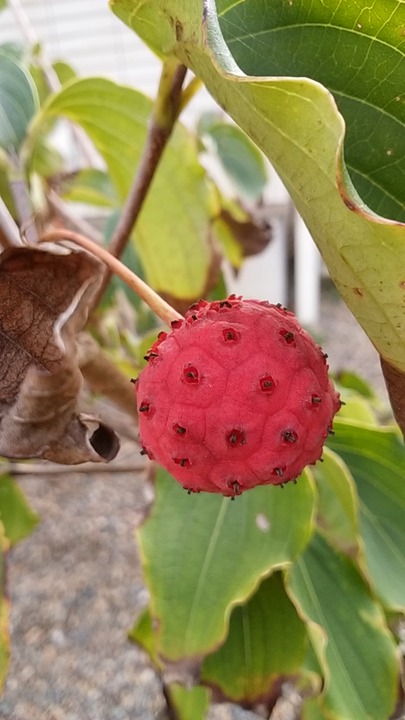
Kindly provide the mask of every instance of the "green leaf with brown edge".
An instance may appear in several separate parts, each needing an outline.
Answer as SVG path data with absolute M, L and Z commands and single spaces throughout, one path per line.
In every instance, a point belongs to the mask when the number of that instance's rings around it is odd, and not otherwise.
M 175 711 L 175 716 L 176 720 L 204 720 L 210 704 L 210 693 L 208 689 L 199 686 L 185 687 L 178 683 L 174 682 L 166 685 L 166 693 L 171 706 Z
M 215 700 L 236 702 L 252 709 L 259 702 L 271 710 L 280 693 L 282 683 L 299 674 L 306 654 L 308 641 L 305 624 L 299 617 L 284 588 L 282 574 L 277 572 L 262 581 L 260 586 L 246 604 L 236 606 L 231 613 L 228 635 L 223 645 L 213 654 L 207 656 L 204 660 L 201 672 L 201 682 L 213 688 Z
M 151 595 L 150 606 L 152 618 L 157 624 L 156 636 L 158 653 L 173 661 L 186 656 L 197 656 L 211 651 L 225 639 L 229 615 L 233 606 L 249 597 L 262 578 L 275 569 L 285 566 L 301 551 L 308 541 L 313 527 L 314 493 L 309 471 L 304 472 L 296 485 L 287 483 L 286 488 L 258 487 L 244 494 L 234 502 L 214 494 L 189 494 L 161 468 L 156 476 L 156 501 L 147 520 L 138 532 L 141 557 L 146 581 Z
M 329 449 L 325 448 L 323 454 L 323 464 L 317 463 L 313 469 L 313 474 L 317 484 L 318 498 L 317 524 L 325 533 L 329 541 L 339 550 L 356 557 L 361 553 L 361 548 L 358 513 L 358 498 L 355 484 L 347 466 L 340 457 Z
M 334 550 L 321 535 L 315 534 L 308 546 L 287 572 L 287 590 L 301 617 L 306 621 L 309 636 L 325 677 L 325 684 L 321 699 L 321 711 L 334 720 L 387 720 L 395 705 L 400 666 L 398 649 L 387 627 L 383 611 L 377 601 L 371 596 L 369 588 L 350 559 Z
M 405 611 L 405 585 L 404 581 L 405 569 L 405 447 L 396 428 L 362 426 L 350 421 L 335 420 L 336 434 L 328 440 L 328 444 L 342 459 L 348 467 L 355 481 L 359 502 L 360 535 L 364 546 L 364 571 L 370 579 L 375 592 L 387 609 Z
M 213 212 L 213 195 L 204 170 L 199 162 L 195 140 L 182 124 L 177 123 L 163 156 L 137 223 L 133 238 L 148 281 L 156 290 L 176 298 L 193 300 L 203 295 L 208 281 L 214 254 L 210 241 L 210 223 Z M 152 111 L 152 101 L 135 90 L 101 78 L 87 78 L 70 81 L 62 89 L 47 100 L 32 124 L 25 148 L 25 155 L 31 158 L 39 138 L 46 132 L 48 122 L 57 117 L 65 117 L 82 126 L 106 162 L 111 178 L 121 202 L 126 198 L 144 147 L 148 122 Z
M 317 81 L 301 77 L 293 78 L 288 52 L 277 54 L 278 77 L 265 77 L 267 57 L 272 48 L 266 44 L 261 45 L 261 52 L 255 55 L 254 76 L 245 75 L 237 65 L 221 32 L 214 0 L 187 3 L 183 0 L 110 0 L 111 9 L 149 44 L 167 54 L 172 54 L 191 68 L 204 82 L 212 95 L 268 157 L 283 180 L 322 254 L 332 278 L 342 296 L 382 356 L 399 371 L 405 374 L 405 227 L 396 221 L 380 217 L 367 207 L 352 184 L 343 154 L 346 126 L 331 93 Z M 360 123 L 360 135 L 370 129 L 373 142 L 387 107 L 393 118 L 388 137 L 382 135 L 383 149 L 379 143 L 376 154 L 364 151 L 364 144 L 353 145 L 354 155 L 359 152 L 365 163 L 370 158 L 370 178 L 377 165 L 383 169 L 378 182 L 384 182 L 385 197 L 395 194 L 394 204 L 403 203 L 403 128 L 395 113 L 402 113 L 405 105 L 397 100 L 403 91 L 402 50 L 403 39 L 398 32 L 400 18 L 405 9 L 403 3 L 381 0 L 372 1 L 373 12 L 365 10 L 357 28 L 358 3 L 314 3 L 310 0 L 287 3 L 281 1 L 253 6 L 246 0 L 236 3 L 218 2 L 223 28 L 227 19 L 229 27 L 232 12 L 243 14 L 247 8 L 256 22 L 259 13 L 262 28 L 270 17 L 281 25 L 284 14 L 299 12 L 308 20 L 308 32 L 313 28 L 317 12 L 324 28 L 323 57 L 328 66 L 340 50 L 339 39 L 344 35 L 347 58 L 356 58 L 357 41 L 361 40 L 361 54 L 365 48 L 380 52 L 380 62 L 366 63 L 367 74 L 359 80 L 359 89 L 377 101 Z M 243 38 L 247 53 L 256 46 L 257 34 Z M 358 117 L 347 118 L 347 134 L 352 138 L 353 123 L 358 123 Z M 340 34 L 333 22 L 335 15 L 343 27 Z M 390 66 L 389 82 L 385 82 L 385 69 Z M 395 178 L 395 188 L 390 190 L 391 177 Z M 380 72 L 384 72 L 384 81 L 380 81 Z M 298 59 L 295 50 L 291 58 Z
M 5 534 L 12 545 L 30 535 L 37 525 L 39 521 L 38 515 L 30 508 L 22 491 L 14 479 L 9 474 L 0 474 L 0 520 L 4 527 Z

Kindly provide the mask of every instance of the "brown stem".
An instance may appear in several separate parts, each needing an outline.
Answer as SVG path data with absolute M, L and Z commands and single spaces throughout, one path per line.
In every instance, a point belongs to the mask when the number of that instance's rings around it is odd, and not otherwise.
M 187 68 L 171 59 L 164 63 L 157 98 L 148 129 L 146 141 L 143 154 L 120 218 L 108 247 L 109 252 L 115 257 L 120 257 L 126 246 L 145 200 L 155 173 L 181 108 L 181 91 Z M 111 272 L 108 271 L 105 276 L 94 305 L 98 303 L 110 280 Z
M 155 313 L 165 323 L 170 326 L 171 322 L 183 318 L 180 314 L 165 301 L 149 286 L 119 260 L 113 256 L 109 251 L 104 248 L 99 246 L 85 236 L 75 232 L 64 229 L 60 230 L 54 230 L 42 235 L 39 242 L 58 242 L 66 240 L 74 242 L 85 250 L 94 255 L 106 265 L 110 272 L 115 274 L 123 280 Z

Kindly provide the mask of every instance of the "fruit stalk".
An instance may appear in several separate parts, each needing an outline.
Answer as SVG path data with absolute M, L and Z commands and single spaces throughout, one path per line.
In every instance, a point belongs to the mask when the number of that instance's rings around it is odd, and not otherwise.
M 115 274 L 144 301 L 161 320 L 170 327 L 171 322 L 182 319 L 182 316 L 169 304 L 165 301 L 148 285 L 116 258 L 106 249 L 98 245 L 82 234 L 64 229 L 49 231 L 41 237 L 40 242 L 54 242 L 71 241 L 95 256 L 105 264 L 111 272 Z

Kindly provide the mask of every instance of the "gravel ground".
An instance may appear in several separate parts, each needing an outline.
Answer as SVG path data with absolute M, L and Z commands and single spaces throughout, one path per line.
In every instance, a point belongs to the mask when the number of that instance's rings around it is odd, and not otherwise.
M 133 536 L 134 528 L 150 498 L 150 491 L 140 471 L 101 473 L 96 470 L 90 473 L 72 472 L 52 475 L 23 477 L 20 483 L 30 502 L 42 518 L 42 523 L 31 537 L 17 546 L 10 554 L 8 566 L 8 582 L 12 608 L 11 619 L 12 660 L 4 694 L 0 702 L 0 718 L 7 720 L 167 720 L 159 679 L 151 668 L 144 653 L 127 641 L 127 631 L 147 599 Z M 332 369 L 350 368 L 358 370 L 377 386 L 381 397 L 386 396 L 376 354 L 366 337 L 331 289 L 324 294 L 322 320 L 316 334 L 329 356 Z M 248 720 L 252 715 L 229 705 L 212 709 L 209 720 Z M 139 457 L 132 443 L 126 441 L 116 463 L 139 464 Z M 287 720 L 288 711 L 279 714 Z

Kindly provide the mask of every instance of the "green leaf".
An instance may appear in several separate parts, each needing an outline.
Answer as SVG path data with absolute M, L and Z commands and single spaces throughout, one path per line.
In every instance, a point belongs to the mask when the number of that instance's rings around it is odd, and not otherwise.
M 239 192 L 250 200 L 257 200 L 261 197 L 268 179 L 265 164 L 261 153 L 244 132 L 238 127 L 222 121 L 210 114 L 202 117 L 199 124 L 200 133 L 205 141 L 208 137 L 214 145 L 217 156 L 229 177 Z
M 63 198 L 68 201 L 82 203 L 102 207 L 110 207 L 118 205 L 118 196 L 109 176 L 106 172 L 95 169 L 84 169 L 77 174 L 68 184 L 63 193 Z
M 18 149 L 25 136 L 28 125 L 37 108 L 38 100 L 36 89 L 31 77 L 22 64 L 5 52 L 0 52 L 0 146 L 7 150 Z
M 11 214 L 15 219 L 16 215 L 16 211 L 14 199 L 11 189 L 10 183 L 11 169 L 11 165 L 5 152 L 0 147 L 0 196 L 6 205 Z
M 240 703 L 245 707 L 253 707 L 259 700 L 262 702 L 271 695 L 274 685 L 299 672 L 307 651 L 307 637 L 306 628 L 286 594 L 281 573 L 275 573 L 261 583 L 260 587 L 245 605 L 234 607 L 231 616 L 228 636 L 223 646 L 213 654 L 204 659 L 200 680 L 220 691 L 221 698 Z
M 315 535 L 304 553 L 297 559 L 288 575 L 289 594 L 299 613 L 308 623 L 308 633 L 325 676 L 325 683 L 321 708 L 327 716 L 339 720 L 387 720 L 394 706 L 399 678 L 399 658 L 395 643 L 386 626 L 384 615 L 378 603 L 372 599 L 367 586 L 350 560 L 339 554 L 319 535 Z
M 199 162 L 194 139 L 184 126 L 178 123 L 165 152 L 136 226 L 134 241 L 148 281 L 156 290 L 181 298 L 190 299 L 201 296 L 207 283 L 212 259 L 212 250 L 209 240 L 212 192 L 204 171 Z M 86 78 L 72 81 L 46 101 L 31 129 L 30 146 L 32 151 L 38 138 L 44 133 L 50 120 L 63 116 L 81 125 L 87 133 L 104 159 L 119 197 L 123 202 L 128 192 L 145 143 L 147 126 L 152 109 L 151 101 L 137 91 L 100 78 Z
M 251 595 L 261 579 L 275 569 L 286 565 L 303 549 L 312 532 L 314 497 L 309 473 L 304 473 L 296 486 L 291 483 L 282 489 L 266 486 L 249 491 L 233 502 L 217 495 L 207 494 L 188 495 L 165 471 L 159 470 L 156 481 L 156 501 L 148 519 L 138 533 L 142 560 L 146 580 L 151 596 L 150 608 L 153 619 L 157 622 L 157 639 L 159 652 L 168 659 L 174 660 L 211 651 L 225 639 L 228 621 L 232 606 L 242 602 Z
M 241 267 L 243 260 L 243 249 L 242 247 L 235 237 L 228 223 L 227 223 L 219 216 L 213 221 L 213 228 L 216 237 L 221 244 L 225 255 L 231 264 L 233 268 L 239 269 Z
M 4 554 L 8 549 L 9 543 L 4 533 L 4 527 L 0 521 L 0 692 L 4 686 L 6 678 L 9 664 L 10 652 L 9 623 L 9 602 L 5 594 L 6 589 L 5 564 Z
M 347 389 L 351 390 L 369 400 L 375 400 L 376 396 L 374 390 L 370 384 L 361 377 L 350 371 L 344 370 L 338 374 L 336 379 L 340 385 Z
M 358 555 L 359 551 L 359 538 L 358 501 L 355 484 L 348 468 L 339 456 L 325 448 L 323 455 L 323 464 L 317 463 L 313 469 L 313 473 L 317 483 L 318 495 L 318 524 L 326 534 L 329 541 L 339 549 L 347 553 Z
M 31 534 L 37 525 L 39 521 L 37 514 L 30 508 L 25 498 L 23 493 L 13 478 L 3 473 L 0 477 L 0 520 L 4 527 L 5 534 L 12 545 Z
M 255 77 L 246 76 L 238 67 L 221 33 L 213 0 L 185 4 L 183 0 L 110 0 L 111 8 L 148 43 L 186 63 L 205 83 L 210 93 L 269 158 L 285 184 L 319 248 L 337 288 L 379 351 L 393 367 L 405 372 L 405 316 L 403 312 L 405 252 L 405 227 L 382 219 L 367 208 L 351 183 L 343 153 L 345 123 L 330 92 L 316 81 L 291 75 L 290 53 L 295 62 L 301 49 L 303 57 L 316 55 L 318 65 L 330 67 L 336 56 L 341 58 L 331 82 L 338 79 L 343 68 L 352 65 L 351 80 L 344 71 L 342 81 L 363 88 L 363 103 L 367 115 L 350 114 L 347 119 L 347 141 L 345 151 L 349 155 L 357 184 L 362 171 L 381 187 L 381 201 L 370 197 L 365 185 L 358 186 L 375 210 L 383 212 L 394 206 L 396 219 L 404 202 L 404 149 L 405 135 L 399 113 L 405 113 L 405 104 L 397 100 L 403 92 L 403 58 L 401 50 L 404 4 L 391 0 L 375 0 L 360 13 L 359 3 L 303 0 L 290 3 L 279 0 L 269 3 L 218 1 L 222 27 L 235 53 L 244 43 L 247 57 L 253 47 Z M 308 45 L 303 36 L 294 49 L 290 42 L 282 53 L 276 36 L 284 37 L 283 26 L 289 22 L 292 18 L 292 32 L 308 18 L 306 33 L 323 26 L 322 57 L 313 40 Z M 262 77 L 268 70 L 268 54 L 277 64 L 277 77 Z M 259 21 L 266 43 L 250 23 Z M 270 43 L 266 29 L 272 19 L 274 26 Z M 356 145 L 353 126 L 359 127 L 361 136 Z M 277 57 L 271 49 L 274 41 L 279 48 Z M 354 162 L 359 154 L 366 167 Z M 302 65 L 297 64 L 296 74 L 302 74 Z M 372 60 L 365 62 L 368 50 Z
M 239 67 L 248 75 L 309 77 L 330 89 L 346 122 L 345 161 L 351 177 L 364 202 L 381 215 L 405 221 L 405 107 L 401 98 L 403 94 L 405 70 L 404 46 L 402 33 L 405 21 L 405 6 L 395 0 L 374 0 L 370 3 L 345 1 L 338 3 L 321 0 L 298 0 L 290 4 L 280 0 L 274 0 L 264 6 L 252 0 L 230 4 L 225 0 L 217 0 L 220 25 L 226 42 Z
M 300 720 L 330 720 L 330 716 L 323 713 L 320 706 L 322 704 L 318 698 L 311 698 L 303 703 L 302 710 Z
M 359 395 L 355 394 L 342 393 L 342 397 L 344 397 L 345 405 L 339 410 L 339 419 L 353 421 L 357 424 L 365 424 L 374 426 L 378 423 L 373 408 L 373 406 L 370 401 Z
M 405 610 L 405 522 L 405 447 L 395 428 L 375 428 L 359 426 L 351 422 L 338 421 L 335 422 L 336 434 L 328 443 L 333 450 L 340 455 L 349 468 L 355 481 L 359 498 L 360 522 L 360 532 L 364 545 L 365 560 L 367 572 L 379 597 L 388 609 L 397 610 Z
M 184 687 L 178 683 L 170 683 L 166 688 L 172 705 L 176 711 L 176 720 L 204 720 L 210 704 L 210 694 L 207 688 L 196 686 L 189 688 Z
M 128 636 L 131 641 L 141 646 L 148 654 L 152 662 L 157 669 L 161 670 L 161 663 L 157 653 L 155 637 L 153 627 L 153 622 L 148 607 L 141 614 L 137 621 L 129 632 Z
M 64 165 L 62 156 L 57 149 L 53 147 L 45 138 L 40 138 L 35 148 L 31 161 L 31 171 L 39 175 L 44 178 L 50 178 L 63 170 Z

